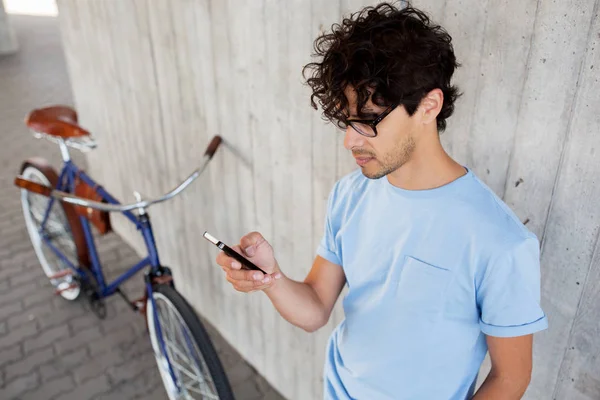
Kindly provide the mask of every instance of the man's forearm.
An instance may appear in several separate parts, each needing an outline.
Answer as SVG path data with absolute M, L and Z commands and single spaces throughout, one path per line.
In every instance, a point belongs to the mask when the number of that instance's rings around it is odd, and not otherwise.
M 521 399 L 526 390 L 529 383 L 529 379 L 517 379 L 499 376 L 490 373 L 482 385 L 473 397 L 472 400 L 517 400 Z
M 317 330 L 325 324 L 328 317 L 322 303 L 316 293 L 310 285 L 292 280 L 283 275 L 274 286 L 264 290 L 282 317 L 292 324 L 310 332 Z

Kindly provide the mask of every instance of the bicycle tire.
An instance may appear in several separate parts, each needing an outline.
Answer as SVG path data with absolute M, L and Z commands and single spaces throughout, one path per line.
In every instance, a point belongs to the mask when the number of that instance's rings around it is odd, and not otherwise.
M 229 381 L 210 338 L 199 318 L 191 306 L 180 293 L 168 284 L 160 284 L 153 287 L 153 297 L 159 311 L 162 303 L 169 302 L 173 308 L 179 315 L 180 323 L 186 326 L 191 338 L 197 347 L 193 350 L 199 350 L 200 360 L 196 359 L 196 364 L 201 371 L 202 376 L 208 373 L 212 381 L 217 397 L 198 397 L 202 399 L 234 400 Z M 146 309 L 149 332 L 158 367 L 166 389 L 169 399 L 180 398 L 173 394 L 172 379 L 166 369 L 164 354 L 158 343 L 154 321 L 152 302 L 148 298 Z M 159 315 L 159 321 L 163 335 L 166 330 L 164 324 L 160 322 L 161 318 Z M 171 358 L 173 351 L 168 357 Z
M 36 255 L 45 274 L 62 297 L 70 301 L 76 300 L 81 292 L 80 286 L 71 273 L 60 278 L 49 279 L 57 274 L 71 272 L 69 266 L 54 254 L 51 249 L 44 245 L 39 232 L 41 219 L 42 219 L 49 199 L 21 188 L 21 202 L 26 228 Z M 46 226 L 46 233 L 50 235 L 54 246 L 58 247 L 73 264 L 78 265 L 78 247 L 73 233 L 72 224 L 60 202 L 56 202 L 51 209 Z M 58 178 L 53 170 L 42 168 L 36 165 L 25 164 L 20 174 L 25 178 L 45 185 L 54 187 Z

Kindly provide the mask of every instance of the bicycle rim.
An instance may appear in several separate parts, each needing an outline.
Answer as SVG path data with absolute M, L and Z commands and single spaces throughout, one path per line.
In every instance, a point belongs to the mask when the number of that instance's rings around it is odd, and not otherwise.
M 21 189 L 21 201 L 27 230 L 37 257 L 47 278 L 66 270 L 70 270 L 69 266 L 45 245 L 40 234 L 40 228 L 49 199 L 44 196 Z M 44 231 L 54 246 L 60 250 L 74 265 L 78 265 L 76 246 L 64 211 L 58 202 L 52 206 Z M 64 277 L 50 280 L 52 284 L 57 290 L 61 290 L 60 295 L 67 300 L 75 300 L 80 294 L 79 286 L 67 289 L 70 285 L 78 285 L 71 274 Z M 24 178 L 47 186 L 51 186 L 50 180 L 39 170 L 32 166 L 28 166 L 22 173 Z
M 166 350 L 167 358 L 163 352 L 158 340 L 153 314 L 152 303 L 148 301 L 147 313 L 148 319 L 148 326 L 154 352 L 164 385 L 170 400 L 220 399 L 206 361 L 190 329 L 177 308 L 169 298 L 162 293 L 153 292 L 154 301 L 156 305 L 158 318 Z M 173 382 L 169 368 L 170 363 L 177 382 Z

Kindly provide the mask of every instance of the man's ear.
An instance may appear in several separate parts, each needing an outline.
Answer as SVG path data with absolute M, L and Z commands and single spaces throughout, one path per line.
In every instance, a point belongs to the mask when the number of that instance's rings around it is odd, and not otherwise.
M 422 99 L 417 111 L 422 124 L 428 124 L 435 121 L 440 112 L 443 105 L 443 98 L 444 100 L 443 92 L 439 89 L 433 89 Z

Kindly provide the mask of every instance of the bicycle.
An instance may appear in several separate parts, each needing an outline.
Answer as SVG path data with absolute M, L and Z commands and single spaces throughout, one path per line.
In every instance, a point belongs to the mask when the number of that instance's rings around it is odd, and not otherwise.
M 21 199 L 27 229 L 35 252 L 44 272 L 54 287 L 56 294 L 71 302 L 83 294 L 88 300 L 92 311 L 100 318 L 106 318 L 106 308 L 104 299 L 117 293 L 136 311 L 145 317 L 154 354 L 169 399 L 233 399 L 232 390 L 214 347 L 203 325 L 190 305 L 175 288 L 170 268 L 161 265 L 147 208 L 170 199 L 179 194 L 201 175 L 221 143 L 221 137 L 215 136 L 207 147 L 202 165 L 171 191 L 156 199 L 145 200 L 135 191 L 136 203 L 122 204 L 81 170 L 70 158 L 69 147 L 87 152 L 97 146 L 93 136 L 78 124 L 77 113 L 71 107 L 53 106 L 31 111 L 25 121 L 36 138 L 43 138 L 58 144 L 64 161 L 59 175 L 43 158 L 32 158 L 24 161 L 14 184 L 21 188 Z M 101 236 L 111 231 L 109 212 L 121 212 L 142 234 L 148 255 L 110 283 L 106 283 L 90 225 L 93 225 Z M 131 302 L 118 286 L 146 267 L 144 297 Z

